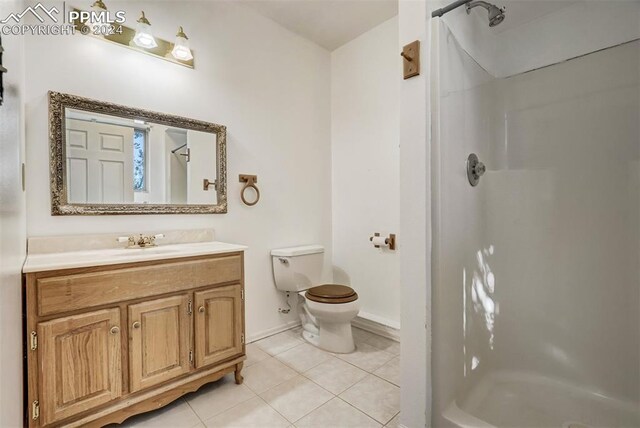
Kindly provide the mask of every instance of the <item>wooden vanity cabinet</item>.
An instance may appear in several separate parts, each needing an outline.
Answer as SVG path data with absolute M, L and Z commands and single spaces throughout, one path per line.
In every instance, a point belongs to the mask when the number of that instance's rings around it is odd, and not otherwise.
M 242 298 L 243 292 L 240 283 L 227 286 L 209 289 L 195 293 L 195 306 L 197 310 L 195 322 L 195 367 L 203 367 L 242 352 L 244 337 L 242 329 Z
M 129 334 L 129 367 L 130 391 L 135 392 L 177 377 L 189 372 L 191 368 L 192 352 L 190 341 L 191 325 L 190 297 L 187 293 L 174 296 L 161 298 L 134 304 L 128 306 Z
M 120 314 L 117 308 L 89 312 L 74 316 L 67 316 L 39 323 L 37 329 L 39 356 L 41 363 L 41 385 L 40 414 L 43 426 L 119 398 L 122 394 Z
M 25 349 L 27 364 L 25 383 L 28 396 L 25 425 L 31 427 L 68 426 L 103 426 L 110 423 L 120 423 L 132 415 L 156 409 L 205 384 L 219 379 L 228 373 L 235 372 L 236 383 L 242 383 L 241 369 L 246 358 L 244 340 L 244 291 L 243 252 L 187 258 L 25 274 Z

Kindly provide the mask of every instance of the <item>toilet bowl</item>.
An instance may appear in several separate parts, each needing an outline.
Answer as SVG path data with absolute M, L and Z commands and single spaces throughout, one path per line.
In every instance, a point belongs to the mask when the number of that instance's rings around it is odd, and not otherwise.
M 294 291 L 298 296 L 298 311 L 303 329 L 302 335 L 305 340 L 313 345 L 330 352 L 339 353 L 349 353 L 355 351 L 355 346 L 352 333 L 351 322 L 357 315 L 360 307 L 357 293 L 349 286 L 338 284 L 323 284 L 321 280 L 324 248 L 318 245 L 287 248 L 271 251 L 276 289 L 289 293 Z
M 312 324 L 317 328 L 317 332 L 304 327 L 309 323 L 303 325 L 303 337 L 312 344 L 328 351 L 336 353 L 349 353 L 355 351 L 355 346 L 352 334 L 351 321 L 357 316 L 360 307 L 357 294 L 354 290 L 347 286 L 335 284 L 325 284 L 310 289 L 304 293 L 304 308 L 311 315 L 310 319 Z

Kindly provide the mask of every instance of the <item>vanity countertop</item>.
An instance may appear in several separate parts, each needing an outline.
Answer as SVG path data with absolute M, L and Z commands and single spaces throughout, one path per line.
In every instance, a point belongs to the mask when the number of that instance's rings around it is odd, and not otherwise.
M 204 242 L 188 243 L 165 245 L 142 249 L 138 248 L 132 249 L 121 248 L 88 250 L 37 254 L 28 254 L 22 272 L 27 273 L 97 266 L 158 260 L 237 252 L 247 250 L 246 246 L 215 241 Z

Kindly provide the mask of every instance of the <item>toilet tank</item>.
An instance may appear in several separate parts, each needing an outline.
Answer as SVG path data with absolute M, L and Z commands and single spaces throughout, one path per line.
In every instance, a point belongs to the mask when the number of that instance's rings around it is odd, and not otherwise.
M 283 291 L 297 292 L 306 290 L 321 283 L 324 258 L 324 247 L 320 245 L 303 246 L 275 249 L 271 251 L 274 278 L 277 289 Z

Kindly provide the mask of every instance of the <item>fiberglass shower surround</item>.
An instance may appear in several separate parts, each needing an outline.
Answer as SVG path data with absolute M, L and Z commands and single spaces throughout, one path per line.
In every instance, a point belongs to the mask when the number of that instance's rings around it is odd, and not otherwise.
M 482 427 L 640 427 L 640 152 L 640 25 L 640 6 L 636 3 L 575 2 L 559 5 L 506 1 L 507 18 L 499 33 L 480 16 L 470 19 L 461 8 L 431 22 L 437 26 L 433 39 L 434 97 L 433 174 L 434 190 L 433 345 L 433 426 Z M 476 187 L 470 187 L 464 168 L 468 154 L 475 153 L 486 165 L 486 172 Z M 563 46 L 549 50 L 550 39 Z M 518 16 L 518 12 L 535 14 L 528 17 Z

